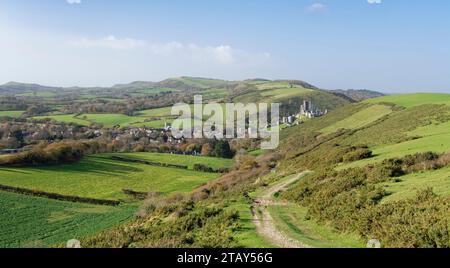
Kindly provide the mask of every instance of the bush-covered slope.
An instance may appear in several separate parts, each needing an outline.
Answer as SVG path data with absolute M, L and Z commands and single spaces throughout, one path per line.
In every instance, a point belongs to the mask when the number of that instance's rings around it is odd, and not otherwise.
M 279 170 L 295 172 L 308 169 L 316 172 L 286 192 L 284 197 L 308 208 L 308 215 L 322 224 L 329 225 L 343 232 L 357 232 L 366 239 L 378 238 L 384 247 L 450 247 L 449 211 L 450 205 L 449 156 L 445 153 L 450 151 L 450 135 L 447 127 L 450 121 L 450 106 L 436 100 L 436 94 L 420 95 L 425 100 L 431 100 L 431 105 L 426 101 L 419 103 L 415 95 L 408 95 L 384 97 L 364 103 L 343 107 L 321 119 L 308 122 L 301 126 L 289 129 L 284 136 L 283 144 L 280 150 L 285 156 L 280 165 Z M 391 106 L 391 111 L 377 116 L 368 112 L 381 104 Z

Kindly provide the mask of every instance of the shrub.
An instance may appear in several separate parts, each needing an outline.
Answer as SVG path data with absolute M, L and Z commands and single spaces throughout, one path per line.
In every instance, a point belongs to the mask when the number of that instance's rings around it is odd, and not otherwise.
M 358 148 L 348 153 L 343 156 L 343 162 L 351 162 L 360 160 L 372 157 L 372 151 L 366 148 Z
M 213 155 L 217 157 L 226 158 L 233 158 L 234 154 L 231 149 L 230 144 L 225 140 L 221 140 L 217 142 L 214 148 Z
M 210 167 L 206 165 L 202 164 L 194 164 L 193 169 L 194 171 L 207 172 L 214 173 L 212 172 L 217 172 L 217 171 Z

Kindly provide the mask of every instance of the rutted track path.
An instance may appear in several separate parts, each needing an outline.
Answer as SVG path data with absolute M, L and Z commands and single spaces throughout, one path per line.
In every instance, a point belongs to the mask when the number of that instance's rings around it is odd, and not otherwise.
M 274 195 L 278 192 L 285 190 L 290 184 L 294 183 L 310 172 L 304 172 L 294 177 L 271 186 L 267 189 L 256 199 L 254 201 L 251 208 L 253 217 L 253 221 L 259 234 L 265 238 L 274 245 L 284 248 L 310 248 L 310 246 L 288 236 L 277 228 L 274 221 L 267 208 L 270 205 L 277 205 L 282 206 L 288 204 L 284 202 L 278 202 L 274 200 Z

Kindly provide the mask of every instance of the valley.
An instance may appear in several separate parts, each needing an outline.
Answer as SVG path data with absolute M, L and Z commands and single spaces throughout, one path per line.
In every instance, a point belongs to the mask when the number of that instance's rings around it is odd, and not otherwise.
M 276 81 L 260 80 L 229 81 L 189 77 L 180 77 L 157 82 L 138 82 L 106 88 L 57 88 L 15 83 L 0 86 L 1 127 L 0 185 L 55 195 L 115 201 L 120 205 L 111 206 L 59 200 L 30 194 L 0 190 L 0 212 L 5 215 L 0 222 L 0 247 L 60 247 L 69 239 L 80 239 L 84 247 L 324 247 L 329 248 L 364 247 L 369 239 L 379 239 L 384 247 L 445 247 L 449 229 L 445 225 L 449 210 L 450 98 L 448 94 L 410 94 L 381 96 L 365 91 L 334 92 L 319 89 L 303 81 L 285 80 Z M 170 125 L 175 118 L 171 115 L 171 105 L 183 101 L 191 105 L 195 94 L 202 95 L 206 103 L 240 102 L 244 103 L 281 102 L 281 146 L 274 150 L 260 150 L 261 140 L 244 139 L 214 140 L 177 139 L 171 136 Z M 326 112 L 310 118 L 292 116 L 309 103 Z M 406 225 L 415 227 L 413 234 L 401 231 Z M 434 228 L 433 234 L 421 226 L 422 222 Z M 423 213 L 431 208 L 435 209 L 432 214 Z M 366 93 L 369 99 L 358 99 Z

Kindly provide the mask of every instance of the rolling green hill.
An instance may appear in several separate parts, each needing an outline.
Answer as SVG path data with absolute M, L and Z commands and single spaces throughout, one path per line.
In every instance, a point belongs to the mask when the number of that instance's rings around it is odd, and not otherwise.
M 357 232 L 365 239 L 378 238 L 384 247 L 446 247 L 449 243 L 435 235 L 446 237 L 450 233 L 448 227 L 436 227 L 442 222 L 449 221 L 450 189 L 450 162 L 446 153 L 450 153 L 450 94 L 408 94 L 376 98 L 364 102 L 343 107 L 319 119 L 307 122 L 303 125 L 285 130 L 280 151 L 286 155 L 278 169 L 284 172 L 297 172 L 307 169 L 316 172 L 289 189 L 283 197 L 306 209 L 308 215 L 315 224 L 333 227 L 339 232 Z M 426 228 L 422 229 L 420 224 L 428 224 L 428 228 L 435 228 L 436 233 L 431 234 Z M 294 223 L 281 221 L 280 226 L 287 226 Z M 289 212 L 283 211 L 284 218 L 289 219 Z M 374 226 L 371 222 L 378 222 Z

